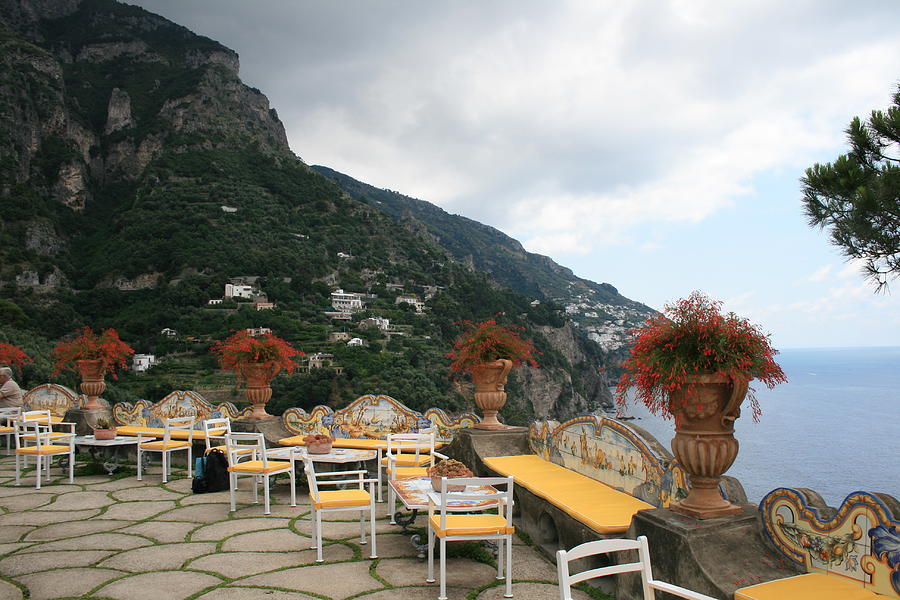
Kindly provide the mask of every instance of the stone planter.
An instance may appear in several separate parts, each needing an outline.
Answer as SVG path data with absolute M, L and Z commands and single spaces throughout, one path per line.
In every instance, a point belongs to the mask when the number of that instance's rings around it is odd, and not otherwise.
M 246 382 L 245 396 L 251 405 L 251 413 L 247 418 L 251 420 L 260 420 L 273 417 L 265 411 L 265 406 L 273 394 L 270 385 L 271 381 L 281 368 L 272 362 L 246 364 L 241 367 L 241 375 Z
M 106 389 L 104 377 L 106 372 L 106 363 L 101 359 L 83 359 L 76 361 L 76 367 L 82 380 L 80 384 L 80 391 L 88 397 L 81 408 L 88 410 L 102 409 L 104 407 L 99 403 L 98 398 Z
M 723 373 L 698 375 L 694 379 L 694 386 L 689 395 L 682 391 L 672 395 L 669 406 L 675 416 L 676 432 L 672 444 L 673 454 L 688 474 L 691 488 L 686 498 L 670 505 L 670 510 L 698 519 L 708 519 L 738 514 L 742 509 L 722 498 L 719 488 L 721 477 L 733 463 L 738 453 L 739 443 L 734 437 L 734 420 L 740 416 L 740 406 L 747 392 L 749 380 L 733 381 Z
M 500 359 L 495 361 L 477 366 L 472 371 L 472 378 L 475 385 L 475 391 L 474 396 L 476 404 L 481 410 L 483 414 L 483 420 L 474 426 L 476 429 L 489 430 L 500 430 L 509 428 L 497 420 L 497 412 L 505 405 L 507 397 L 504 387 L 509 373 L 512 367 L 512 361 L 505 359 Z
M 454 491 L 458 492 L 460 491 L 464 491 L 466 487 L 464 484 L 453 484 L 449 483 L 454 479 L 452 478 L 448 478 L 447 491 L 450 492 Z M 434 491 L 440 493 L 441 491 L 442 477 L 437 477 L 431 476 L 431 484 Z
M 117 435 L 117 429 L 114 428 L 104 429 L 95 428 L 93 431 L 94 438 L 97 440 L 108 440 L 115 439 Z
M 333 443 L 331 442 L 314 442 L 306 445 L 307 451 L 310 454 L 327 454 L 332 451 Z

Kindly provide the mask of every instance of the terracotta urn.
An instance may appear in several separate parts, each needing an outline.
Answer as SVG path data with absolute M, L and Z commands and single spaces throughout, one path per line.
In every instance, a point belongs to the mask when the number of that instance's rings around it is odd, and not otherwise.
M 106 387 L 105 381 L 106 365 L 102 359 L 84 359 L 76 361 L 76 366 L 81 378 L 80 391 L 88 397 L 82 406 L 83 409 L 90 410 L 100 409 L 104 407 L 98 402 L 98 397 L 105 391 Z
M 474 426 L 476 429 L 489 430 L 498 430 L 509 428 L 497 420 L 497 412 L 505 405 L 507 397 L 504 387 L 509 373 L 512 367 L 512 361 L 505 359 L 499 359 L 494 361 L 477 366 L 472 369 L 472 378 L 475 385 L 474 397 L 476 404 L 481 410 L 483 414 L 483 420 Z
M 265 362 L 263 363 L 251 363 L 241 366 L 241 375 L 246 382 L 245 396 L 251 405 L 251 413 L 247 418 L 251 420 L 259 420 L 273 417 L 265 411 L 265 406 L 273 394 L 270 385 L 271 381 L 281 368 L 273 362 Z
M 675 418 L 675 436 L 672 442 L 673 454 L 688 474 L 691 488 L 687 497 L 670 505 L 670 510 L 698 519 L 707 519 L 733 515 L 741 512 L 741 508 L 724 499 L 719 489 L 721 477 L 733 463 L 738 453 L 739 443 L 734 437 L 734 420 L 740 416 L 740 406 L 747 392 L 749 380 L 733 380 L 725 373 L 710 373 L 695 376 L 693 380 L 694 386 L 690 391 L 674 393 L 670 399 L 670 406 Z

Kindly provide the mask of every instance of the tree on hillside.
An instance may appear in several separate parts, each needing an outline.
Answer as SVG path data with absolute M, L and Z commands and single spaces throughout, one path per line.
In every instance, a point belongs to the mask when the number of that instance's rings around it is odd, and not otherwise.
M 807 170 L 802 179 L 805 209 L 810 225 L 830 229 L 832 243 L 840 247 L 846 256 L 864 260 L 867 276 L 877 285 L 877 292 L 885 289 L 889 280 L 900 276 L 900 85 L 893 97 L 893 105 L 885 112 L 875 109 L 866 123 L 855 117 L 846 131 L 851 147 L 850 152 L 837 158 L 834 163 L 816 164 Z

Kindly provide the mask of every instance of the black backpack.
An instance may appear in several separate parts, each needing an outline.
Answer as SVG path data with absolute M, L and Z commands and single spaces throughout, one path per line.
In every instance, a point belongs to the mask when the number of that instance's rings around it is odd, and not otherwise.
M 228 464 L 227 459 L 224 453 L 218 450 L 211 450 L 203 459 L 203 472 L 201 476 L 194 477 L 192 483 L 192 492 L 197 493 L 218 492 L 229 488 L 229 481 Z

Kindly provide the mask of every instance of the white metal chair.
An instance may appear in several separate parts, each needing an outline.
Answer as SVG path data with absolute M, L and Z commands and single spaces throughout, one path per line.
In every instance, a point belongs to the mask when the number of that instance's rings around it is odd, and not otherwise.
M 14 422 L 16 469 L 15 485 L 20 485 L 20 474 L 22 467 L 21 460 L 25 459 L 27 467 L 27 456 L 33 456 L 36 460 L 36 489 L 40 489 L 43 469 L 49 482 L 50 459 L 54 456 L 68 455 L 68 467 L 69 483 L 73 483 L 75 458 L 74 453 L 74 436 L 54 440 L 51 436 L 52 432 L 49 425 L 36 420 L 25 421 L 21 420 Z
M 7 454 L 11 453 L 13 443 L 15 435 L 15 428 L 12 423 L 16 420 L 20 419 L 22 410 L 21 407 L 9 407 L 7 408 L 0 408 L 0 435 L 6 436 L 7 446 Z
M 188 478 L 192 477 L 192 454 L 194 417 L 179 417 L 166 419 L 162 441 L 155 438 L 151 441 L 143 441 L 146 434 L 138 432 L 137 455 L 137 480 L 142 481 L 143 453 L 148 452 L 157 452 L 161 454 L 162 468 L 162 479 L 163 483 L 167 482 L 171 466 L 170 454 L 177 451 L 186 450 L 187 456 Z M 184 431 L 187 439 L 172 439 L 172 431 Z
M 313 533 L 314 545 L 310 547 L 317 549 L 317 562 L 323 562 L 322 521 L 322 513 L 353 510 L 360 512 L 360 544 L 366 544 L 364 514 L 368 511 L 371 530 L 371 541 L 370 558 L 377 558 L 375 523 L 375 486 L 377 479 L 364 477 L 368 473 L 364 470 L 340 471 L 317 473 L 311 458 L 305 451 L 302 455 L 310 491 L 310 501 L 313 514 Z M 320 491 L 319 486 L 335 486 L 338 485 L 347 485 L 347 489 L 326 490 Z M 330 479 L 333 477 L 346 477 L 343 479 Z
M 264 514 L 270 514 L 270 478 L 282 473 L 288 474 L 290 480 L 291 496 L 291 506 L 296 506 L 296 494 L 295 475 L 292 461 L 270 460 L 266 457 L 265 440 L 262 433 L 228 433 L 225 438 L 228 463 L 231 511 L 236 510 L 236 492 L 239 476 L 253 476 L 254 503 L 258 503 L 258 483 L 261 478 L 264 484 L 264 501 L 265 509 Z M 243 462 L 239 462 L 242 457 L 250 460 Z
M 709 596 L 668 583 L 653 579 L 646 536 L 639 536 L 637 540 L 623 539 L 609 539 L 587 542 L 568 550 L 558 550 L 557 555 L 557 566 L 561 600 L 572 600 L 571 586 L 576 583 L 598 577 L 640 571 L 643 592 L 642 599 L 647 600 L 654 600 L 656 590 L 690 600 L 716 600 Z M 570 562 L 587 557 L 623 551 L 638 551 L 638 562 L 618 564 L 586 570 L 572 575 L 569 569 Z
M 514 497 L 514 486 L 513 477 L 497 477 L 453 478 L 453 484 L 466 485 L 468 490 L 451 493 L 447 491 L 447 478 L 442 478 L 442 488 L 439 494 L 429 493 L 428 544 L 428 566 L 426 583 L 434 583 L 434 537 L 438 536 L 440 545 L 440 592 L 437 600 L 446 600 L 446 541 L 494 540 L 498 542 L 497 579 L 503 579 L 505 574 L 505 597 L 512 598 L 511 560 L 512 556 L 512 535 L 515 529 L 512 523 L 512 512 Z M 485 501 L 484 493 L 466 493 L 472 487 L 493 486 L 498 492 L 490 497 L 493 502 L 481 508 L 482 512 L 478 514 L 454 514 L 454 503 L 470 500 Z M 496 514 L 484 513 L 494 509 L 498 509 Z M 471 506 L 463 510 L 472 511 Z
M 435 433 L 430 431 L 425 433 L 388 434 L 386 440 L 387 444 L 384 457 L 379 460 L 378 471 L 378 500 L 381 501 L 382 474 L 383 470 L 387 480 L 426 476 L 426 469 L 434 464 L 435 452 Z M 393 514 L 394 501 L 392 490 L 388 485 L 389 514 Z M 441 453 L 437 457 L 446 458 Z

